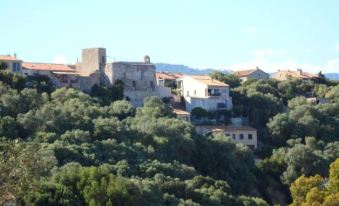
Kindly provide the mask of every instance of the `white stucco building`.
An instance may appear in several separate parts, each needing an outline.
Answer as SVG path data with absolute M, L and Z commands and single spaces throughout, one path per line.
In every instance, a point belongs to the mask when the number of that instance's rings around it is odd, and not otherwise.
M 186 75 L 179 79 L 178 80 L 178 87 L 180 94 L 184 97 L 186 105 L 186 111 L 191 112 L 194 108 L 199 107 L 203 108 L 208 111 L 212 111 L 220 109 L 232 109 L 232 99 L 229 95 L 229 85 L 226 84 L 217 80 L 213 79 L 209 76 L 205 75 L 198 76 L 190 76 Z

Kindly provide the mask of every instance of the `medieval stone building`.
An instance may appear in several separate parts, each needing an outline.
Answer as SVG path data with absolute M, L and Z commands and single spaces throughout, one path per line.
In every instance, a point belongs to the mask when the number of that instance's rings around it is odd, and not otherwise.
M 142 62 L 119 62 L 106 63 L 106 48 L 91 48 L 87 49 L 83 49 L 81 62 L 78 62 L 74 65 L 43 63 L 22 62 L 22 61 L 18 60 L 21 73 L 28 76 L 39 75 L 43 75 L 48 76 L 56 87 L 70 87 L 77 88 L 85 92 L 91 92 L 92 87 L 95 85 L 114 85 L 118 80 L 122 80 L 124 83 L 124 94 L 131 102 L 135 106 L 141 106 L 145 97 L 154 96 L 162 97 L 161 93 L 156 83 L 155 72 L 155 65 L 150 62 L 150 56 L 145 56 Z M 10 57 L 6 57 L 7 60 Z
M 138 106 L 142 105 L 144 98 L 150 96 L 158 96 L 159 91 L 158 90 L 155 77 L 155 65 L 150 62 L 150 58 L 146 55 L 143 62 L 115 62 L 107 64 L 105 70 L 105 74 L 109 81 L 109 84 L 114 84 L 118 80 L 122 80 L 124 83 L 124 94 L 134 105 Z

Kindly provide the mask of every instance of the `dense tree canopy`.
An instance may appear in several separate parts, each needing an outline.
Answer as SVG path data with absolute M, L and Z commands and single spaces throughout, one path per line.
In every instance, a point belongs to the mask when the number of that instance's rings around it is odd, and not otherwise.
M 216 205 L 263 206 L 276 203 L 287 204 L 290 200 L 297 201 L 296 205 L 315 200 L 325 205 L 326 201 L 336 201 L 337 188 L 336 165 L 330 172 L 326 169 L 339 155 L 338 131 L 339 127 L 339 106 L 336 83 L 326 80 L 319 82 L 290 79 L 280 82 L 273 80 L 248 81 L 240 85 L 240 78 L 216 72 L 212 74 L 213 78 L 226 82 L 231 86 L 234 108 L 230 113 L 236 117 L 247 117 L 251 126 L 258 129 L 260 149 L 253 154 L 252 150 L 242 144 L 234 144 L 229 138 L 222 135 L 201 136 L 196 133 L 193 124 L 176 118 L 171 107 L 156 97 L 145 98 L 144 107 L 134 108 L 129 101 L 123 99 L 121 91 L 123 85 L 119 84 L 112 88 L 104 87 L 95 87 L 90 95 L 71 88 L 63 88 L 55 89 L 48 78 L 41 76 L 27 78 L 1 69 L 0 76 L 0 205 L 15 198 L 18 205 L 164 205 L 168 206 L 183 205 Z M 309 93 L 320 98 L 327 98 L 328 103 L 323 104 L 310 103 L 306 98 Z M 325 177 L 329 177 L 328 185 L 325 189 L 317 186 L 324 181 Z M 303 194 L 296 194 L 294 188 L 303 187 L 304 183 L 312 186 L 302 188 Z M 287 187 L 291 187 L 290 194 Z
M 44 81 L 42 77 L 34 80 L 22 79 L 33 83 L 22 87 L 13 84 L 16 75 L 9 74 L 9 80 L 0 79 L 0 147 L 1 151 L 0 166 L 1 197 L 15 197 L 18 204 L 23 205 L 208 205 L 268 205 L 258 197 L 259 193 L 254 193 L 245 185 L 255 188 L 257 183 L 254 178 L 255 168 L 252 151 L 246 147 L 234 144 L 225 137 L 221 136 L 211 138 L 198 136 L 190 123 L 176 118 L 169 106 L 156 97 L 145 99 L 144 106 L 136 109 L 126 100 L 109 101 L 99 88 L 96 94 L 89 95 L 72 88 L 49 89 L 40 85 Z

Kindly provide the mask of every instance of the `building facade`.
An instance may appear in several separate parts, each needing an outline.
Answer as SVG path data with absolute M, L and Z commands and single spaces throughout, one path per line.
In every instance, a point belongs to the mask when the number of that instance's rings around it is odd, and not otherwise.
M 232 104 L 232 100 L 229 94 L 229 85 L 219 81 L 213 79 L 209 76 L 205 75 L 199 76 L 190 76 L 186 75 L 178 80 L 178 89 L 181 95 L 184 97 L 186 106 L 186 111 L 191 112 L 194 108 L 199 107 L 203 108 L 208 111 L 212 111 L 220 109 L 231 109 L 233 105 Z
M 13 72 L 18 72 L 28 76 L 41 75 L 48 76 L 56 87 L 71 87 L 79 89 L 85 92 L 91 92 L 93 86 L 98 85 L 104 85 L 108 86 L 113 85 L 119 80 L 123 81 L 124 85 L 124 96 L 129 99 L 134 106 L 141 106 L 145 97 L 154 96 L 162 97 L 163 93 L 170 90 L 159 89 L 156 82 L 155 71 L 155 65 L 150 62 L 150 56 L 145 56 L 143 62 L 120 62 L 106 63 L 106 48 L 90 48 L 82 50 L 82 60 L 73 65 L 61 64 L 22 62 L 22 61 L 10 56 L 0 56 L 0 62 Z
M 22 67 L 22 60 L 17 59 L 16 56 L 4 55 L 0 55 L 0 63 L 1 67 L 3 67 L 15 73 L 21 73 Z
M 151 96 L 159 96 L 159 90 L 156 83 L 155 74 L 155 65 L 150 62 L 150 59 L 147 55 L 144 59 L 144 62 L 115 62 L 107 64 L 105 68 L 105 74 L 108 80 L 109 80 L 109 84 L 115 84 L 116 81 L 120 80 L 124 82 L 124 95 L 130 100 L 133 105 L 138 106 L 142 106 L 144 98 Z
M 274 79 L 281 81 L 282 81 L 286 80 L 290 78 L 305 79 L 303 80 L 310 79 L 318 79 L 319 77 L 319 75 L 306 72 L 305 72 L 300 69 L 295 70 L 297 71 L 287 70 L 277 70 L 279 71 L 271 75 L 271 78 Z
M 240 143 L 245 145 L 252 149 L 257 149 L 258 139 L 257 134 L 257 130 L 254 128 L 247 126 L 218 126 L 208 125 L 205 125 L 201 126 L 196 126 L 196 130 L 198 134 L 205 135 L 209 135 L 213 133 L 221 133 L 230 138 L 232 142 L 236 143 Z

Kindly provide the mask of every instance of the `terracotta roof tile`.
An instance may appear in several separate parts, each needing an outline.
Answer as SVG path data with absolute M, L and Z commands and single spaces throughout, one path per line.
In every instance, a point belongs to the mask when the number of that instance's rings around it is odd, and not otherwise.
M 229 86 L 229 85 L 217 80 L 211 78 L 210 76 L 206 75 L 192 75 L 188 76 L 196 80 L 197 81 L 198 81 L 209 86 Z
M 308 73 L 309 72 L 297 71 L 285 70 L 281 70 L 277 72 L 280 73 L 281 76 L 289 76 L 291 77 L 305 79 L 316 78 L 320 77 L 316 74 Z
M 44 63 L 34 63 L 24 62 L 22 65 L 24 69 L 33 70 L 47 71 L 64 72 L 75 72 L 75 69 L 73 65 L 58 64 Z
M 18 59 L 16 57 L 8 55 L 0 55 L 0 60 L 5 60 L 14 61 L 18 61 Z
M 257 70 L 255 69 L 248 69 L 250 70 L 245 70 L 235 71 L 233 74 L 239 77 L 245 77 L 252 73 L 253 72 Z
M 171 75 L 173 74 L 161 72 L 156 72 L 156 78 L 160 79 L 175 80 L 176 79 L 175 76 Z

